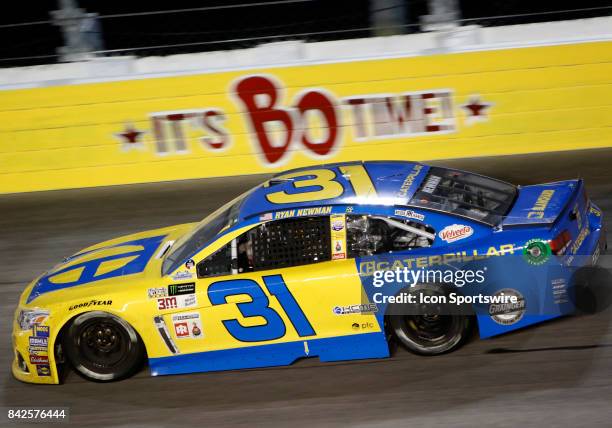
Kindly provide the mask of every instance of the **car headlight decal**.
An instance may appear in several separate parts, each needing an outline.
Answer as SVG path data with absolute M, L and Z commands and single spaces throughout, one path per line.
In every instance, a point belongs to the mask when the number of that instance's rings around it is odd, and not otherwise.
M 31 329 L 36 325 L 42 324 L 48 319 L 49 315 L 49 311 L 38 308 L 33 309 L 24 309 L 20 310 L 18 318 L 18 322 L 21 330 L 27 330 Z

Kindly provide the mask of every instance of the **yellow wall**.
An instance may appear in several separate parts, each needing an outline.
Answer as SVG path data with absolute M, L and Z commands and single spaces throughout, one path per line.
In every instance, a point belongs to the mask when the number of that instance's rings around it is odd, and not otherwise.
M 4 91 L 0 92 L 0 193 L 83 187 L 269 172 L 316 163 L 360 159 L 432 159 L 536 152 L 611 146 L 612 137 L 612 42 L 589 43 L 302 66 Z M 253 82 L 252 75 L 263 75 L 279 87 L 276 109 L 293 107 L 302 95 L 314 90 L 325 95 L 306 96 L 314 105 L 323 96 L 335 104 L 331 111 L 338 121 L 336 138 L 329 144 L 330 152 L 322 156 L 302 144 L 303 130 L 296 131 L 285 152 L 276 157 L 263 157 L 257 135 L 250 130 L 250 115 L 234 90 L 239 81 Z M 414 122 L 399 135 L 373 136 L 373 121 L 386 130 L 398 130 L 385 119 L 385 95 L 395 102 L 406 101 L 405 93 L 411 93 L 412 119 L 422 119 L 424 108 L 436 109 L 424 117 L 432 124 L 441 123 L 450 128 L 443 132 L 419 132 L 419 122 Z M 309 128 L 305 134 L 312 140 L 323 140 L 330 135 L 320 112 L 313 110 L 302 117 L 294 107 L 288 111 L 296 128 Z M 382 98 L 368 105 L 364 121 L 368 123 L 366 138 L 357 139 L 356 109 L 344 100 L 362 95 Z M 208 109 L 224 115 L 209 118 L 211 125 L 228 133 L 229 142 L 216 150 L 201 141 L 203 136 L 218 137 L 210 128 L 202 127 L 202 116 Z M 479 117 L 470 116 L 463 106 L 473 100 L 489 105 Z M 145 132 L 131 145 L 119 134 L 131 126 Z M 286 133 L 283 127 L 269 122 L 268 133 L 281 141 Z M 159 153 L 160 133 L 153 128 L 156 121 L 166 135 L 166 152 Z M 175 132 L 183 132 L 186 151 L 176 151 Z M 187 120 L 167 121 L 167 111 L 187 114 Z M 265 94 L 254 98 L 260 107 L 271 101 Z M 420 105 L 424 92 L 437 94 Z M 375 120 L 371 113 L 375 110 L 380 113 Z

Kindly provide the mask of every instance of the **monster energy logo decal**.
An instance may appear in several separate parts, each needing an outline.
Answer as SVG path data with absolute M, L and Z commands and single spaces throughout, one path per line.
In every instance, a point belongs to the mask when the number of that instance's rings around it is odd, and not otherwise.
M 183 295 L 187 294 L 191 294 L 195 293 L 195 283 L 187 283 L 183 284 L 172 284 L 168 286 L 168 295 L 171 296 Z

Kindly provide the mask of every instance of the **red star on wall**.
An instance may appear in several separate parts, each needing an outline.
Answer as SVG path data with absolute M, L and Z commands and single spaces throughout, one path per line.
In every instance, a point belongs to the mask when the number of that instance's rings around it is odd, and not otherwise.
M 461 105 L 461 108 L 465 110 L 466 114 L 466 124 L 470 124 L 474 122 L 480 122 L 489 120 L 487 114 L 489 109 L 493 106 L 493 103 L 487 102 L 482 101 L 479 95 L 471 96 L 466 104 Z
M 120 140 L 124 149 L 129 149 L 133 147 L 143 147 L 143 142 L 142 144 L 141 137 L 148 131 L 143 131 L 139 130 L 131 123 L 126 123 L 124 131 L 119 133 L 115 133 L 115 137 Z

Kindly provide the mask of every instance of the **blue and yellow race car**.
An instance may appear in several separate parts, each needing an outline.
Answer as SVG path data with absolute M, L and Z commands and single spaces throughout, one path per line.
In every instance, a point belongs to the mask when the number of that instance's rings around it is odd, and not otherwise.
M 602 226 L 602 211 L 588 199 L 581 179 L 521 187 L 473 173 L 403 161 L 347 162 L 283 172 L 225 205 L 198 223 L 180 225 L 139 233 L 97 244 L 69 257 L 33 281 L 22 294 L 13 322 L 14 374 L 18 380 L 35 383 L 59 383 L 67 367 L 94 381 L 110 381 L 128 377 L 147 361 L 152 375 L 161 375 L 284 365 L 313 356 L 325 361 L 390 357 L 390 342 L 398 342 L 416 354 L 433 355 L 451 351 L 463 343 L 474 325 L 483 339 L 573 312 L 572 279 L 577 268 L 594 264 L 606 244 Z

